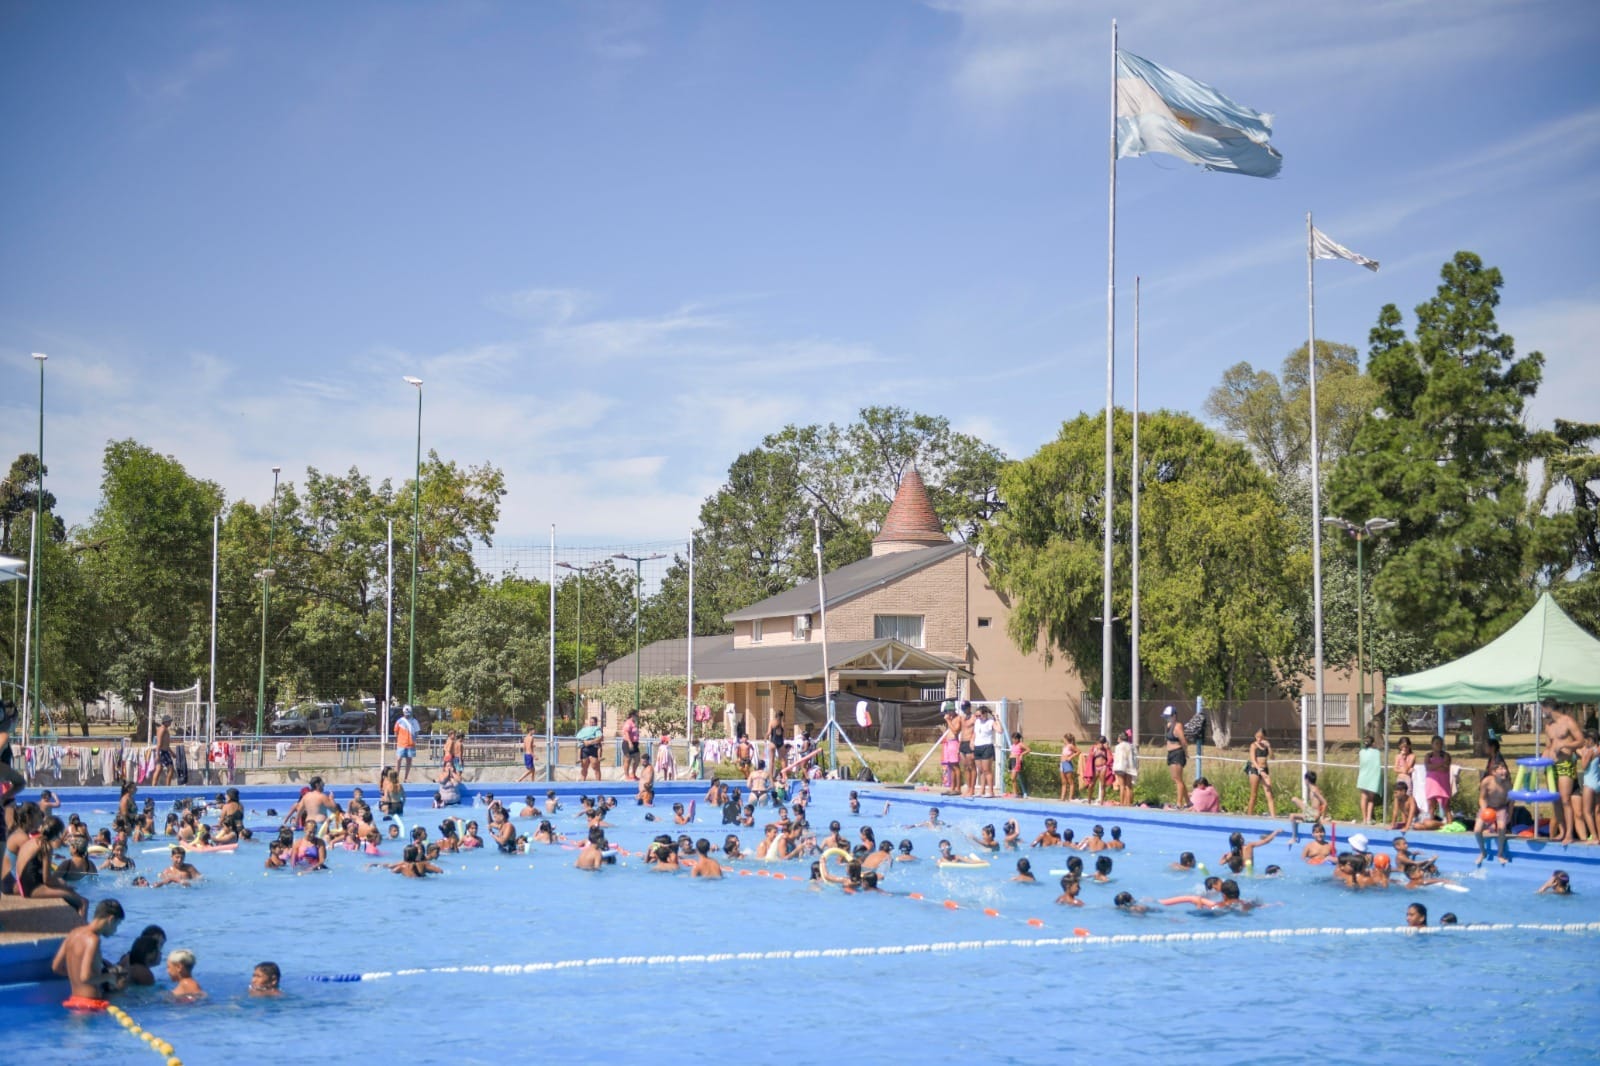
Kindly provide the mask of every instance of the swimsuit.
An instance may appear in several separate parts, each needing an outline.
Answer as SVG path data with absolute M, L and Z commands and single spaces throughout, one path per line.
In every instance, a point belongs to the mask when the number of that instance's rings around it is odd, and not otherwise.
M 1187 756 L 1186 749 L 1181 746 L 1176 725 L 1168 725 L 1165 734 L 1166 742 L 1170 744 L 1180 744 L 1180 747 L 1170 748 L 1166 754 L 1168 766 L 1185 766 L 1187 762 Z
M 66 1010 L 96 1012 L 103 1012 L 109 1008 L 109 1001 L 74 995 L 63 1001 L 63 1006 Z
M 1576 754 L 1568 754 L 1556 760 L 1553 765 L 1555 777 L 1560 778 L 1571 778 L 1576 779 L 1578 775 Z
M 1247 776 L 1261 775 L 1266 776 L 1269 772 L 1266 765 L 1266 761 L 1270 754 L 1270 748 L 1258 746 L 1254 748 L 1252 753 L 1254 758 L 1262 761 L 1259 769 L 1253 761 L 1244 768 Z
M 1598 755 L 1589 762 L 1582 776 L 1583 787 L 1592 791 L 1600 792 L 1600 755 Z

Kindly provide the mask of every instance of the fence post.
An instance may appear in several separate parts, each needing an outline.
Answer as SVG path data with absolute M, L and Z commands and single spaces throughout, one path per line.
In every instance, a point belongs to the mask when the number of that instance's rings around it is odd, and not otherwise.
M 1204 713 L 1203 697 L 1196 696 L 1196 717 L 1202 717 L 1202 724 L 1196 739 L 1196 754 L 1194 779 L 1198 780 L 1202 774 L 1203 757 L 1204 723 L 1203 717 Z

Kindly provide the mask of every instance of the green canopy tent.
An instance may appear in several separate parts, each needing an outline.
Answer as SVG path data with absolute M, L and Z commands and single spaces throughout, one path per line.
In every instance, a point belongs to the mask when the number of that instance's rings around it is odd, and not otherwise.
M 1536 703 L 1547 698 L 1570 703 L 1600 702 L 1600 641 L 1573 622 L 1548 593 L 1543 593 L 1532 609 L 1508 631 L 1483 647 L 1459 659 L 1428 670 L 1386 680 L 1386 700 L 1392 705 Z

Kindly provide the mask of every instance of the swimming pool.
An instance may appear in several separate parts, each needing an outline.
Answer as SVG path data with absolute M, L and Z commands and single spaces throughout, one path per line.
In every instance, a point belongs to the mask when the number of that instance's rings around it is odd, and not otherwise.
M 594 875 L 573 869 L 573 852 L 551 847 L 513 858 L 488 850 L 443 862 L 449 876 L 417 882 L 362 867 L 366 857 L 335 850 L 331 872 L 298 878 L 262 870 L 264 847 L 192 857 L 206 879 L 193 889 L 139 890 L 114 877 L 86 894 L 118 896 L 130 915 L 110 949 L 118 955 L 147 922 L 165 925 L 170 946 L 194 949 L 209 1002 L 183 1007 L 146 988 L 119 1001 L 143 1027 L 171 1042 L 185 1064 L 313 1058 L 333 1062 L 501 1063 L 513 1058 L 673 1062 L 752 1054 L 802 1062 L 913 1056 L 918 1062 L 1057 1062 L 1075 1052 L 1114 1062 L 1152 1055 L 1266 1063 L 1306 1057 L 1369 1062 L 1424 1055 L 1500 1062 L 1594 1055 L 1600 984 L 1592 969 L 1600 932 L 1574 927 L 1599 921 L 1600 848 L 1542 849 L 1504 868 L 1472 872 L 1472 855 L 1449 849 L 1440 861 L 1470 891 L 1342 891 L 1280 841 L 1261 848 L 1256 864 L 1282 863 L 1286 877 L 1248 880 L 1244 894 L 1269 904 L 1250 914 L 1203 917 L 1183 907 L 1127 916 L 1109 902 L 1119 889 L 1147 899 L 1195 891 L 1201 877 L 1166 868 L 1185 849 L 1214 866 L 1233 827 L 1258 837 L 1271 822 L 1041 803 L 949 801 L 928 794 L 862 788 L 862 816 L 848 815 L 845 785 L 818 784 L 809 818 L 822 835 L 835 817 L 853 841 L 860 825 L 912 843 L 921 861 L 893 869 L 883 898 L 809 889 L 803 863 L 739 863 L 721 883 L 653 872 L 630 857 Z M 961 835 L 1015 816 L 1029 840 L 1049 815 L 1084 838 L 1093 824 L 1121 825 L 1126 842 L 1107 885 L 1084 884 L 1085 908 L 1055 907 L 1060 849 L 1027 850 L 1042 883 L 1012 884 L 1014 854 L 983 868 L 943 871 L 929 861 L 942 834 L 970 852 Z M 11 1033 L 75 1056 L 157 1064 L 161 1059 L 107 1018 L 64 1015 L 61 985 L 6 988 L 1 1012 Z M 699 794 L 700 786 L 663 784 L 651 824 L 628 800 L 612 814 L 611 839 L 631 851 L 670 826 L 670 803 Z M 1434 921 L 1449 909 L 1471 925 L 1422 936 L 1395 934 L 1411 899 L 1426 901 Z M 268 958 L 283 967 L 285 997 L 268 1002 L 244 996 L 252 965 Z M 245 796 L 249 825 L 266 825 L 266 807 L 286 810 L 288 793 L 259 790 Z M 1532 894 L 1556 864 L 1572 872 L 1577 894 L 1566 899 Z M 62 797 L 94 827 L 108 820 L 105 793 Z M 729 829 L 705 809 L 691 832 L 719 844 Z M 947 829 L 904 828 L 940 805 Z M 432 831 L 444 814 L 473 812 L 412 811 Z M 1412 834 L 1418 850 L 1434 852 L 1438 834 Z M 166 862 L 156 853 L 135 855 L 148 874 Z M 590 785 L 557 788 L 569 806 Z M 576 835 L 570 809 L 557 826 Z M 753 846 L 760 828 L 737 831 Z M 1470 849 L 1471 837 L 1441 843 Z

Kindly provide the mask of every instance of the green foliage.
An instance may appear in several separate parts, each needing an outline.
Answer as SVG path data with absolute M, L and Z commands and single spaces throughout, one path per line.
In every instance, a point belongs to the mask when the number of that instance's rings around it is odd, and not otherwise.
M 1257 371 L 1246 361 L 1229 368 L 1205 401 L 1205 411 L 1232 435 L 1243 440 L 1267 470 L 1277 478 L 1309 476 L 1310 396 L 1306 345 L 1301 345 L 1284 360 L 1281 379 L 1266 370 Z M 1321 460 L 1330 465 L 1349 452 L 1357 431 L 1371 413 L 1377 394 L 1376 384 L 1361 372 L 1358 352 L 1351 346 L 1318 340 L 1317 353 L 1318 431 L 1322 443 Z
M 915 465 L 926 484 L 935 510 L 947 529 L 971 536 L 996 507 L 1001 453 L 978 439 L 951 430 L 947 418 L 912 413 L 897 407 L 867 407 L 849 426 L 787 426 L 732 462 L 726 484 L 703 503 L 696 533 L 696 633 L 727 632 L 722 616 L 816 577 L 812 513 L 821 514 L 824 568 L 833 569 L 866 556 L 903 474 Z M 671 627 L 652 627 L 652 636 L 681 635 L 686 617 L 686 584 L 680 560 L 662 588 L 663 617 L 671 619 Z
M 1274 679 L 1274 664 L 1287 655 L 1294 634 L 1289 604 L 1297 595 L 1308 559 L 1293 553 L 1290 525 L 1267 480 L 1242 446 L 1222 439 L 1187 415 L 1160 412 L 1141 415 L 1142 555 L 1141 569 L 1142 655 L 1148 681 L 1221 700 Z M 1007 466 L 1000 481 L 1006 508 L 982 534 L 996 587 L 1013 599 L 1009 635 L 1021 649 L 1064 653 L 1092 691 L 1101 684 L 1101 638 L 1103 474 L 1103 415 L 1078 417 L 1033 457 Z M 1113 507 L 1114 614 L 1125 619 L 1129 610 L 1131 417 L 1120 410 L 1113 421 L 1119 471 Z M 1129 651 L 1126 627 L 1118 627 L 1114 686 L 1126 679 Z
M 1462 655 L 1500 634 L 1527 607 L 1530 597 L 1523 569 L 1529 538 L 1524 470 L 1545 443 L 1522 425 L 1523 406 L 1540 384 L 1543 355 L 1516 356 L 1511 338 L 1499 332 L 1494 318 L 1502 276 L 1471 253 L 1460 252 L 1443 268 L 1437 295 L 1417 307 L 1415 340 L 1406 336 L 1398 309 L 1386 305 L 1372 333 L 1369 372 L 1379 388 L 1379 416 L 1362 423 L 1349 456 L 1336 466 L 1329 484 L 1330 510 L 1358 523 L 1379 516 L 1399 521 L 1375 554 L 1374 597 L 1386 624 L 1425 636 L 1429 655 L 1404 667 L 1414 668 Z
M 443 624 L 439 648 L 434 654 L 433 666 L 442 683 L 437 696 L 446 703 L 473 709 L 480 714 L 502 714 L 543 705 L 549 693 L 548 585 L 510 576 L 476 591 L 457 604 Z
M 1600 441 L 1600 423 L 1579 423 L 1556 419 L 1553 435 L 1556 442 L 1545 462 L 1545 474 L 1534 522 L 1530 553 L 1537 581 L 1551 588 L 1553 595 L 1574 620 L 1591 632 L 1600 632 L 1600 456 L 1594 449 Z
M 26 549 L 17 546 L 25 543 L 31 515 L 40 504 L 39 487 L 41 477 L 48 476 L 48 466 L 41 470 L 38 455 L 24 452 L 14 460 L 4 480 L 0 482 L 0 553 L 24 558 Z M 47 488 L 43 493 L 42 506 L 48 538 L 58 542 L 64 539 L 64 525 L 54 513 L 56 498 Z

